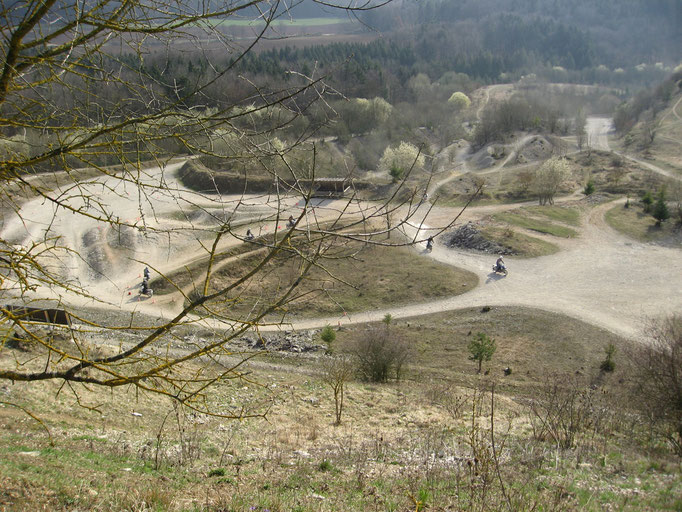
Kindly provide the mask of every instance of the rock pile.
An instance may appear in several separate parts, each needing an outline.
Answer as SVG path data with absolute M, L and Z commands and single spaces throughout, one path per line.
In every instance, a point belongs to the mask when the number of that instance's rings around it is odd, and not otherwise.
M 485 238 L 471 221 L 455 230 L 443 234 L 442 239 L 445 245 L 449 247 L 474 250 L 492 254 L 499 254 L 510 255 L 515 253 L 507 247 Z
M 319 331 L 314 330 L 296 332 L 288 331 L 281 333 L 277 333 L 265 334 L 260 337 L 254 333 L 250 333 L 240 338 L 240 341 L 246 344 L 249 348 L 259 350 L 280 351 L 298 353 L 318 351 L 328 349 L 324 346 L 313 342 L 314 334 Z

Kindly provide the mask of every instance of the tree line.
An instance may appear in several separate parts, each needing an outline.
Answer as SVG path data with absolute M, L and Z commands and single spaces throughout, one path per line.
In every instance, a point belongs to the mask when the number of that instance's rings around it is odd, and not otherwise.
M 524 20 L 541 17 L 570 27 L 569 31 L 578 30 L 588 40 L 597 63 L 616 67 L 636 64 L 653 59 L 662 60 L 674 60 L 679 58 L 680 36 L 679 27 L 682 23 L 682 4 L 676 0 L 601 0 L 597 2 L 585 0 L 465 0 L 454 2 L 447 0 L 427 0 L 423 2 L 391 6 L 380 12 L 368 12 L 363 14 L 364 21 L 383 30 L 392 30 L 397 25 L 408 27 L 425 24 L 434 25 L 445 23 L 452 25 L 455 31 L 466 30 L 467 35 L 486 32 L 487 26 L 493 23 L 497 12 L 508 19 L 510 14 Z M 529 43 L 531 39 L 523 41 L 522 32 L 522 45 Z

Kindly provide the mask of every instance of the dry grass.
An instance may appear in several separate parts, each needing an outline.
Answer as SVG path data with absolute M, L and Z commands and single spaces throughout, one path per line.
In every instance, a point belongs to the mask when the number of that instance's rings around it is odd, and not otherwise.
M 607 212 L 605 216 L 605 220 L 612 228 L 635 240 L 642 242 L 658 242 L 678 246 L 682 246 L 682 228 L 677 224 L 675 219 L 672 218 L 662 223 L 661 226 L 656 226 L 656 220 L 649 214 L 645 214 L 639 206 L 632 200 L 630 208 L 625 208 L 621 205 L 614 207 Z
M 472 273 L 436 262 L 409 248 L 390 248 L 370 245 L 362 248 L 357 244 L 352 244 L 335 253 L 333 259 L 321 259 L 321 267 L 315 267 L 305 278 L 296 290 L 299 297 L 286 305 L 286 312 L 292 315 L 307 317 L 361 311 L 370 309 L 430 300 L 435 298 L 460 294 L 470 290 L 477 285 L 478 278 Z M 261 303 L 267 304 L 290 283 L 298 278 L 301 264 L 300 258 L 290 254 L 282 254 L 264 268 L 263 273 L 252 280 L 231 297 L 235 299 L 225 306 L 231 313 L 243 314 L 252 310 L 254 304 Z M 259 262 L 264 254 L 256 250 L 225 262 L 215 273 L 211 289 L 216 290 L 232 282 Z M 198 263 L 194 268 L 168 277 L 185 289 L 200 286 L 204 264 Z M 171 289 L 168 285 L 161 286 L 151 283 L 157 295 Z M 240 253 L 238 249 L 227 253 L 231 258 Z M 343 276 L 343 281 L 334 278 L 333 276 Z
M 558 246 L 538 238 L 526 235 L 508 227 L 504 228 L 491 226 L 486 226 L 481 231 L 484 237 L 508 248 L 515 256 L 530 258 L 553 254 L 559 251 Z
M 325 355 L 269 355 L 250 365 L 251 377 L 262 383 L 233 382 L 217 385 L 210 394 L 215 403 L 252 404 L 268 410 L 267 419 L 233 422 L 203 415 L 176 415 L 170 402 L 123 389 L 105 393 L 78 388 L 83 403 L 102 405 L 103 415 L 79 407 L 71 393 L 58 391 L 59 383 L 18 383 L 0 388 L 0 400 L 19 402 L 40 415 L 52 432 L 56 446 L 50 447 L 44 431 L 15 408 L 0 407 L 0 510 L 71 510 L 318 511 L 415 510 L 414 500 L 426 502 L 429 510 L 498 510 L 505 499 L 496 474 L 497 467 L 517 510 L 532 508 L 600 510 L 611 505 L 625 510 L 674 509 L 680 505 L 679 466 L 661 451 L 639 452 L 634 429 L 617 430 L 611 423 L 594 435 L 579 434 L 577 448 L 557 453 L 551 443 L 532 440 L 525 400 L 541 382 L 555 373 L 579 375 L 585 386 L 595 382 L 613 392 L 628 375 L 618 370 L 623 358 L 616 356 L 617 373 L 596 381 L 603 343 L 614 342 L 622 350 L 624 341 L 580 322 L 540 311 L 495 307 L 489 311 L 467 310 L 391 323 L 389 329 L 414 345 L 407 381 L 380 385 L 355 381 L 348 385 L 342 426 L 334 427 L 334 405 L 331 392 L 318 376 L 319 359 Z M 475 376 L 475 364 L 467 359 L 468 332 L 482 331 L 496 339 L 498 347 L 485 378 Z M 490 382 L 496 380 L 495 421 L 500 463 L 496 464 L 490 449 Z M 363 326 L 339 331 L 337 341 L 341 346 L 362 335 Z M 510 366 L 514 373 L 503 378 L 501 368 Z M 623 408 L 615 395 L 611 407 Z

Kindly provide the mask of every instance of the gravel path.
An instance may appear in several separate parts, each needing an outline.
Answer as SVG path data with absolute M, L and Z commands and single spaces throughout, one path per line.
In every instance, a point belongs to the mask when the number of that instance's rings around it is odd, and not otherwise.
M 605 225 L 602 215 L 613 203 L 597 206 L 590 214 L 579 238 L 575 239 L 558 254 L 532 259 L 507 258 L 509 273 L 506 277 L 494 274 L 491 270 L 495 257 L 448 249 L 437 245 L 428 257 L 472 271 L 480 277 L 479 287 L 466 294 L 431 302 L 400 307 L 393 307 L 341 317 L 334 317 L 297 322 L 288 328 L 305 329 L 332 325 L 378 321 L 388 312 L 395 318 L 403 318 L 478 306 L 526 306 L 564 314 L 604 328 L 629 338 L 635 338 L 640 332 L 643 318 L 682 311 L 682 275 L 679 271 L 680 250 L 633 242 L 620 236 Z
M 562 251 L 553 255 L 532 259 L 508 259 L 509 275 L 504 277 L 491 273 L 494 257 L 436 246 L 431 254 L 423 254 L 423 247 L 414 248 L 425 257 L 472 271 L 479 276 L 479 286 L 468 293 L 431 302 L 384 308 L 346 316 L 312 319 L 279 326 L 265 326 L 262 330 L 318 328 L 328 324 L 336 325 L 380 320 L 386 313 L 402 318 L 480 306 L 526 306 L 566 314 L 630 338 L 637 338 L 644 318 L 682 311 L 682 279 L 680 250 L 631 241 L 614 232 L 604 223 L 603 215 L 612 204 L 603 204 L 592 209 L 577 238 L 560 242 Z M 165 222 L 178 226 L 168 242 L 141 231 L 132 233 L 130 246 L 122 248 L 108 240 L 110 233 L 97 233 L 108 228 L 91 219 L 60 210 L 55 212 L 38 200 L 23 205 L 22 214 L 26 222 L 8 224 L 3 231 L 3 238 L 24 244 L 44 238 L 47 228 L 50 235 L 60 236 L 82 255 L 64 254 L 64 266 L 69 276 L 87 289 L 95 291 L 100 302 L 82 297 L 59 297 L 76 306 L 110 307 L 126 311 L 139 311 L 158 317 L 170 318 L 175 312 L 168 306 L 155 303 L 155 299 L 137 302 L 135 294 L 143 264 L 168 272 L 202 256 L 202 247 L 181 228 L 181 223 L 168 216 L 181 209 L 191 213 L 196 207 L 221 209 L 229 214 L 228 198 L 216 199 L 202 198 L 178 184 L 173 171 L 182 164 L 174 164 L 164 169 L 149 169 L 142 179 L 151 186 L 162 183 L 170 186 L 172 193 L 151 190 L 148 196 L 140 197 L 132 186 L 128 191 L 118 182 L 99 182 L 83 185 L 123 219 L 138 222 L 149 229 Z M 609 119 L 591 117 L 587 123 L 593 146 L 608 150 Z M 113 262 L 112 272 L 105 278 L 95 272 L 83 252 L 99 245 L 102 257 Z M 246 198 L 256 211 L 278 207 L 283 211 L 296 213 L 296 202 L 270 204 L 267 197 Z M 426 238 L 429 227 L 414 219 L 405 234 L 420 239 Z M 521 205 L 497 205 L 470 209 L 465 213 L 468 218 Z M 459 209 L 436 208 L 427 222 L 431 224 L 455 216 Z M 96 210 L 94 206 L 74 196 L 73 205 Z M 330 202 L 324 206 L 331 212 L 341 203 Z M 280 226 L 259 224 L 271 232 Z M 429 210 L 426 204 L 420 208 L 420 213 Z M 45 296 L 51 291 L 43 289 L 38 292 Z M 232 237 L 228 244 L 240 243 Z

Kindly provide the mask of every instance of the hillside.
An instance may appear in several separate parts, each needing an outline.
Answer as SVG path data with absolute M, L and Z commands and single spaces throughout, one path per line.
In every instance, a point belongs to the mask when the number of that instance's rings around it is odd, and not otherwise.
M 682 71 L 678 71 L 666 80 L 655 87 L 642 91 L 617 110 L 615 121 L 620 137 L 619 141 L 624 150 L 682 176 Z
M 682 177 L 679 146 L 682 117 L 682 72 L 678 66 L 680 4 L 667 0 L 452 0 L 397 0 L 391 5 L 340 3 L 335 16 L 325 16 L 330 3 L 196 0 L 50 0 L 0 5 L 5 63 L 0 76 L 0 511 L 195 512 L 501 512 L 682 510 Z

